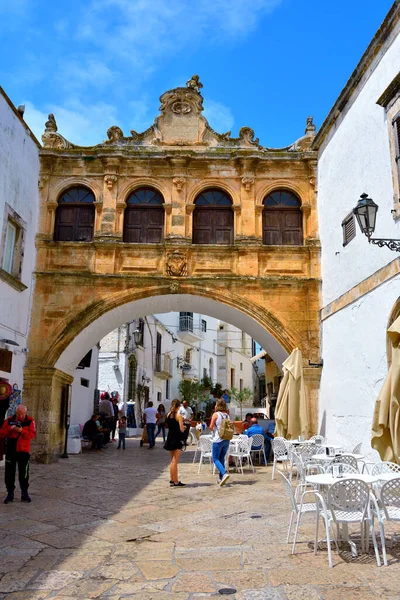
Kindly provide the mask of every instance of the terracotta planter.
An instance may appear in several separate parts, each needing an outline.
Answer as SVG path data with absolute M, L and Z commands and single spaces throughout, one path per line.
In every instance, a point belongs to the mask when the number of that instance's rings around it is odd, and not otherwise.
M 235 421 L 234 423 L 236 434 L 240 434 L 243 433 L 244 427 L 242 422 L 240 421 Z

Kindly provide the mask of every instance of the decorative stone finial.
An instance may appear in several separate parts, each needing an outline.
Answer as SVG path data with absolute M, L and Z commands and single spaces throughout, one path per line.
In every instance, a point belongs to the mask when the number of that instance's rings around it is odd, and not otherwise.
M 123 132 L 120 127 L 116 126 L 111 126 L 107 131 L 107 135 L 109 139 L 110 140 L 106 143 L 117 143 L 122 140 L 124 136 Z
M 310 116 L 308 118 L 307 116 L 305 134 L 308 135 L 315 135 L 316 129 L 316 127 L 313 122 L 313 118 L 314 117 Z
M 203 88 L 203 84 L 201 83 L 199 79 L 199 75 L 193 75 L 190 80 L 187 81 L 186 84 L 187 87 L 193 89 L 197 92 L 200 93 L 200 89 Z
M 54 133 L 58 131 L 58 129 L 55 118 L 53 114 L 49 114 L 48 117 L 48 121 L 46 121 L 45 126 L 45 133 Z

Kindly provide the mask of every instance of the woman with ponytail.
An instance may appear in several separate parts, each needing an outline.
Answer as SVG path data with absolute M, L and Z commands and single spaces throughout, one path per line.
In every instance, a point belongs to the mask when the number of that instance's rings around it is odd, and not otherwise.
M 185 427 L 182 415 L 179 414 L 179 409 L 181 404 L 178 399 L 174 399 L 171 403 L 171 407 L 166 420 L 166 424 L 168 428 L 168 434 L 164 449 L 170 451 L 171 458 L 170 467 L 170 487 L 184 487 L 184 484 L 178 480 L 178 464 L 183 445 L 182 435 L 185 431 Z

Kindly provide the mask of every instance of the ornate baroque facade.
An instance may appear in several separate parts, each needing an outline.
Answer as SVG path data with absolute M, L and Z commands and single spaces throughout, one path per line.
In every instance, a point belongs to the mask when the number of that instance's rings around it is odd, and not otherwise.
M 73 340 L 98 319 L 132 301 L 174 294 L 208 298 L 240 311 L 270 333 L 286 354 L 297 346 L 302 350 L 306 365 L 320 362 L 319 329 L 320 249 L 317 228 L 316 197 L 316 152 L 310 149 L 316 130 L 309 118 L 305 135 L 288 148 L 272 149 L 261 146 L 249 127 L 243 127 L 237 138 L 215 132 L 202 115 L 203 100 L 198 79 L 195 75 L 184 87 L 168 91 L 161 96 L 160 114 L 151 127 L 141 134 L 133 130 L 127 138 L 119 127 L 109 127 L 107 140 L 94 147 L 77 147 L 59 135 L 53 114 L 48 116 L 41 154 L 41 205 L 35 290 L 25 387 L 38 427 L 37 455 L 48 461 L 59 452 L 63 435 L 60 415 L 62 387 L 71 381 L 71 370 L 64 367 L 62 358 Z M 306 368 L 312 429 L 316 428 L 319 369 Z M 84 201 L 77 197 L 67 190 L 82 188 L 90 193 Z M 284 200 L 288 204 L 286 213 L 275 209 Z M 220 220 L 213 221 L 213 208 L 219 210 Z M 88 203 L 78 219 L 79 203 Z M 91 346 L 87 346 L 81 348 L 82 357 Z

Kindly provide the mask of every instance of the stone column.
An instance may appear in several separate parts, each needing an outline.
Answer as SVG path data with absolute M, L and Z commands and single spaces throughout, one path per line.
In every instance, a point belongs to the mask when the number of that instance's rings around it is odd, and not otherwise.
M 23 391 L 24 401 L 28 408 L 28 412 L 35 420 L 37 428 L 37 438 L 32 444 L 32 457 L 39 462 L 49 463 L 57 459 L 63 448 L 65 432 L 62 411 L 62 402 L 64 386 L 73 382 L 73 376 L 52 367 L 39 367 L 35 368 L 26 368 L 24 372 L 24 387 Z
M 322 367 L 305 367 L 303 369 L 304 381 L 307 398 L 309 421 L 309 437 L 318 433 L 318 423 L 319 401 L 319 388 L 322 371 Z
M 187 158 L 170 158 L 169 160 L 173 176 L 172 180 L 171 199 L 171 207 L 170 212 L 167 212 L 167 206 L 165 207 L 167 220 L 166 235 L 167 239 L 172 240 L 178 243 L 185 243 L 186 239 L 184 208 L 186 200 L 187 188 L 187 183 L 186 179 L 188 160 Z

